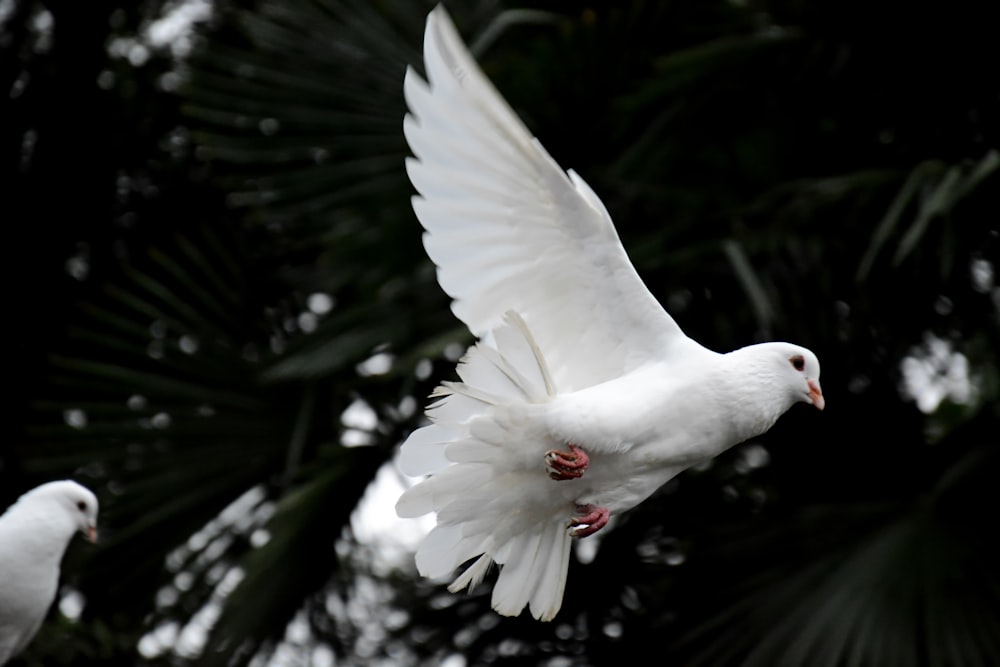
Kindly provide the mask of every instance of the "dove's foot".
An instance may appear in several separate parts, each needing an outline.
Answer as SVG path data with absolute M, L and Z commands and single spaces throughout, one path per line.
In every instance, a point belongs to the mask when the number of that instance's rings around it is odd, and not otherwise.
M 555 480 L 562 480 L 577 479 L 581 477 L 589 465 L 589 456 L 577 445 L 569 444 L 569 453 L 553 449 L 545 453 L 544 459 L 549 477 Z
M 608 522 L 610 515 L 610 511 L 606 508 L 591 504 L 576 505 L 577 516 L 570 520 L 571 536 L 579 538 L 586 537 L 595 533 L 602 529 Z

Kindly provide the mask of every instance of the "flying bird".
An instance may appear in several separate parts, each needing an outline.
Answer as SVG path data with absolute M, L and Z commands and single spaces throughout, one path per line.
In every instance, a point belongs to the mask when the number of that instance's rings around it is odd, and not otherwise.
M 425 413 L 431 424 L 415 430 L 402 445 L 398 468 L 409 476 L 429 476 L 401 494 L 395 509 L 404 519 L 434 512 L 437 523 L 416 551 L 416 566 L 423 577 L 444 577 L 469 560 L 471 564 L 448 587 L 453 593 L 480 583 L 494 562 L 499 566 L 491 606 L 501 615 L 516 616 L 527 606 L 536 620 L 552 620 L 562 604 L 572 541 L 598 533 L 612 517 L 640 503 L 677 474 L 769 429 L 791 406 L 802 401 L 823 410 L 819 361 L 809 349 L 783 342 L 756 344 L 721 355 L 687 337 L 644 285 L 627 256 L 606 207 L 578 173 L 563 170 L 531 134 L 475 63 L 444 9 L 438 5 L 427 17 L 424 41 L 425 80 L 411 68 L 406 71 L 404 133 L 413 155 L 405 164 L 417 194 L 411 204 L 424 230 L 423 243 L 456 315 L 478 339 L 457 365 L 459 380 L 442 382 Z
M 97 540 L 98 501 L 92 492 L 74 481 L 48 482 L 24 494 L 0 516 L 0 666 L 26 647 L 38 631 L 56 595 L 62 557 L 71 539 L 79 531 L 93 543 Z

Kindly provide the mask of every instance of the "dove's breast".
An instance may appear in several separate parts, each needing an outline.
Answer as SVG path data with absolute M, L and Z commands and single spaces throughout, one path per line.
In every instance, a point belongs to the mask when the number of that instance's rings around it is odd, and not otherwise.
M 619 512 L 636 505 L 681 471 L 715 456 L 734 444 L 738 436 L 736 423 L 730 417 L 724 394 L 716 391 L 717 383 L 709 369 L 695 376 L 679 372 L 668 374 L 655 367 L 584 390 L 557 396 L 547 408 L 547 418 L 552 439 L 558 442 L 578 444 L 589 454 L 592 463 L 583 479 L 559 483 L 574 491 L 576 502 L 595 503 Z

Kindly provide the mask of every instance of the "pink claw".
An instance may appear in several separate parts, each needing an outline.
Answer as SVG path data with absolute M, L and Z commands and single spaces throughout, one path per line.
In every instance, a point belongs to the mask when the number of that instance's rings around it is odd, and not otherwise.
M 553 449 L 546 452 L 544 458 L 547 473 L 553 480 L 564 480 L 581 478 L 589 465 L 589 456 L 577 445 L 569 444 L 569 453 Z
M 610 517 L 610 512 L 607 508 L 591 504 L 576 505 L 576 510 L 579 516 L 571 519 L 570 523 L 572 536 L 578 538 L 586 537 L 599 531 L 607 524 Z

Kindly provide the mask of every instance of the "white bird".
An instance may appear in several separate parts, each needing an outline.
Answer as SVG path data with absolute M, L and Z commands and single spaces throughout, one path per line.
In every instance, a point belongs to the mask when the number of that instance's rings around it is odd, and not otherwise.
M 66 480 L 43 484 L 24 494 L 0 516 L 0 666 L 24 649 L 38 631 L 55 597 L 58 585 L 61 560 L 70 541 L 77 531 L 82 532 L 92 543 L 97 541 L 98 501 L 92 492 L 75 482 Z
M 453 592 L 478 584 L 495 561 L 500 567 L 491 602 L 500 615 L 519 615 L 526 605 L 536 619 L 551 620 L 561 607 L 572 541 L 603 529 L 609 518 L 638 504 L 675 475 L 767 430 L 797 401 L 824 408 L 818 359 L 809 349 L 782 342 L 753 345 L 725 354 L 713 352 L 687 337 L 646 288 L 627 257 L 605 206 L 577 173 L 563 171 L 527 129 L 473 61 L 444 9 L 439 6 L 428 15 L 424 40 L 425 80 L 409 68 L 403 88 L 410 113 L 404 119 L 404 134 L 415 157 L 406 161 L 409 176 L 418 193 L 412 208 L 425 229 L 424 245 L 455 313 L 478 339 L 456 368 L 462 382 L 444 382 L 432 396 L 440 399 L 426 410 L 431 424 L 413 432 L 402 446 L 398 467 L 409 476 L 430 476 L 404 492 L 395 506 L 399 517 L 415 517 L 435 511 L 437 524 L 417 549 L 416 564 L 423 577 L 443 577 L 468 560 L 476 559 L 448 588 Z

